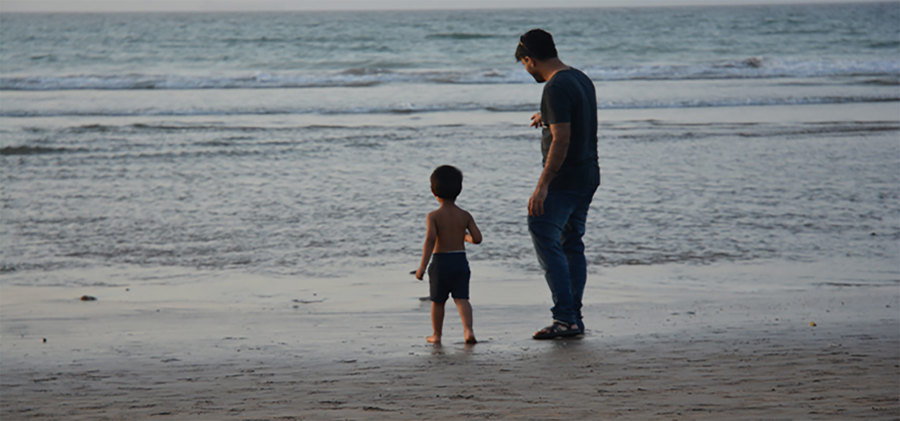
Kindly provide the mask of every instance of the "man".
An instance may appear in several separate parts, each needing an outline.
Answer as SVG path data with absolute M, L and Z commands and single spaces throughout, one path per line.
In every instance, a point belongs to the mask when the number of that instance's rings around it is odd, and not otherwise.
M 539 83 L 545 82 L 540 111 L 532 116 L 531 127 L 542 127 L 543 170 L 528 203 L 528 226 L 543 271 L 553 298 L 553 324 L 536 332 L 533 339 L 549 339 L 575 336 L 585 333 L 581 310 L 583 293 L 586 281 L 586 262 L 582 240 L 589 206 L 600 181 L 597 148 L 597 110 L 595 88 L 589 77 L 579 70 L 568 66 L 559 59 L 551 34 L 541 29 L 534 29 L 522 35 L 514 56 Z

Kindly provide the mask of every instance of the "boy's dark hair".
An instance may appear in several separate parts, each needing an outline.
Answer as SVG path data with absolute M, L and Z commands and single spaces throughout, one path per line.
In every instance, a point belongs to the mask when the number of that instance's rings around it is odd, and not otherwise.
M 451 200 L 455 200 L 462 190 L 463 173 L 458 169 L 449 165 L 442 165 L 435 169 L 431 175 L 430 179 L 432 192 L 437 196 L 443 199 Z
M 515 54 L 516 61 L 520 61 L 525 57 L 529 57 L 539 60 L 545 60 L 559 57 L 551 34 L 541 29 L 532 29 L 521 36 Z

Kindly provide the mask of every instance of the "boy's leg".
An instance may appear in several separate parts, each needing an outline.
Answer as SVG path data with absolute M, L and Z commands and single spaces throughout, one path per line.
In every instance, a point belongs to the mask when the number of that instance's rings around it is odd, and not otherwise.
M 440 303 L 432 301 L 431 317 L 433 328 L 433 335 L 426 338 L 429 343 L 440 343 L 442 334 L 442 327 L 445 310 L 445 303 Z
M 477 342 L 475 338 L 473 327 L 473 315 L 472 308 L 468 299 L 454 299 L 460 315 L 464 330 L 465 343 L 469 344 L 473 344 Z

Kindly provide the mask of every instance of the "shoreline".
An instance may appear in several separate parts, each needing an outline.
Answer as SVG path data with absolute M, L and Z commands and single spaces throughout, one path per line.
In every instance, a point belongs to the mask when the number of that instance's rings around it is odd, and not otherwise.
M 533 341 L 529 335 L 549 319 L 547 291 L 538 279 L 481 268 L 481 285 L 472 283 L 477 345 L 465 346 L 456 314 L 446 317 L 444 345 L 436 347 L 424 342 L 430 331 L 427 302 L 419 300 L 425 284 L 390 275 L 396 271 L 369 271 L 347 277 L 357 294 L 333 279 L 302 283 L 291 279 L 254 280 L 247 276 L 216 280 L 213 272 L 183 283 L 176 273 L 158 274 L 149 283 L 111 282 L 96 272 L 84 275 L 104 286 L 2 286 L 2 315 L 2 419 L 71 419 L 377 419 L 418 419 L 436 416 L 514 419 L 581 417 L 640 419 L 804 418 L 809 419 L 893 419 L 900 415 L 900 326 L 897 282 L 861 272 L 874 283 L 835 282 L 847 277 L 838 270 L 802 287 L 777 287 L 777 281 L 748 288 L 716 288 L 724 275 L 761 279 L 769 272 L 792 273 L 779 266 L 730 264 L 711 267 L 678 266 L 606 269 L 592 275 L 586 295 L 587 335 L 577 340 Z M 116 269 L 114 275 L 149 279 L 154 271 Z M 98 301 L 80 302 L 81 294 L 97 295 Z

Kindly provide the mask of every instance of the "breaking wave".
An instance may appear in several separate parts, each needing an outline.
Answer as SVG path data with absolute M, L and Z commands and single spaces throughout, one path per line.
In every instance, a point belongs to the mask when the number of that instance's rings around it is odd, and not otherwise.
M 517 65 L 502 69 L 466 69 L 447 71 L 421 70 L 388 70 L 376 67 L 355 67 L 333 72 L 319 74 L 301 73 L 277 73 L 259 72 L 222 76 L 167 74 L 81 74 L 44 76 L 6 75 L 0 78 L 0 90 L 66 90 L 89 89 L 103 90 L 186 89 L 255 89 L 341 87 L 360 87 L 394 83 L 483 84 L 534 83 Z M 617 66 L 589 66 L 582 68 L 594 81 L 725 79 L 865 76 L 879 80 L 896 80 L 900 75 L 900 60 L 864 61 L 792 61 L 750 57 L 741 59 L 693 65 L 676 64 Z

